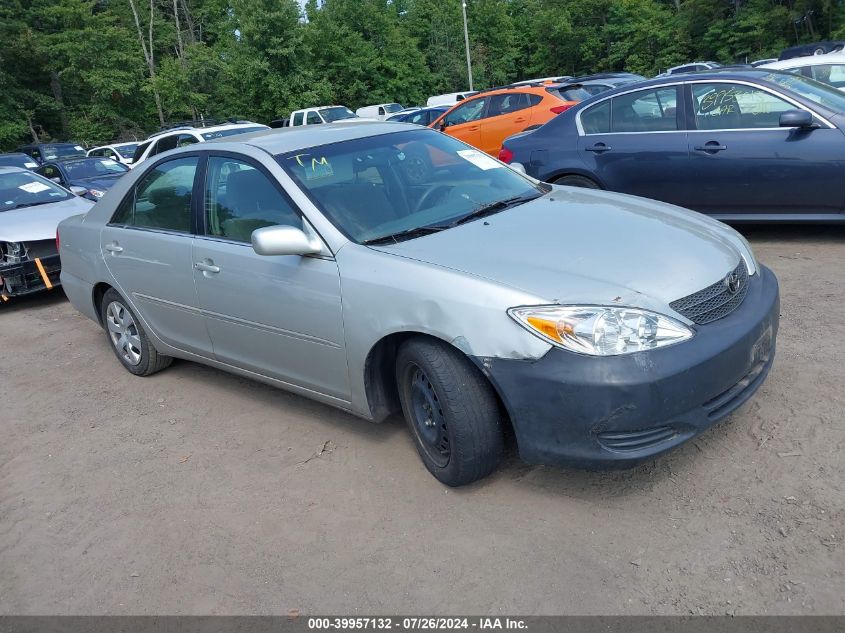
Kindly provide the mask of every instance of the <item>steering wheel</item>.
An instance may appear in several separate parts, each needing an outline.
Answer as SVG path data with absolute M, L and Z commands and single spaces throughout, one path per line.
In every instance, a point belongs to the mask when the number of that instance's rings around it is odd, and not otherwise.
M 414 208 L 413 213 L 416 213 L 425 208 L 432 205 L 428 204 L 438 195 L 442 195 L 449 192 L 452 188 L 452 186 L 443 184 L 435 184 L 422 195 Z

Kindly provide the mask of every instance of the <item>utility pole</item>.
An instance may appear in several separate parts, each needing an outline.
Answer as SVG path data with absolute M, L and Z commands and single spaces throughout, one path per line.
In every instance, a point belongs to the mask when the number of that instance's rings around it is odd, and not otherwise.
M 469 86 L 469 90 L 473 92 L 473 80 L 472 76 L 470 52 L 468 34 L 466 7 L 466 0 L 461 0 L 462 6 L 463 24 L 465 43 L 467 66 Z

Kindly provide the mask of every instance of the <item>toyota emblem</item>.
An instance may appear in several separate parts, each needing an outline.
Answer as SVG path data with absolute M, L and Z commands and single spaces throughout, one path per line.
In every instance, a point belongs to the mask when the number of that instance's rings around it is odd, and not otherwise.
M 740 279 L 738 273 L 733 272 L 725 278 L 725 284 L 728 290 L 732 294 L 736 294 L 740 287 Z

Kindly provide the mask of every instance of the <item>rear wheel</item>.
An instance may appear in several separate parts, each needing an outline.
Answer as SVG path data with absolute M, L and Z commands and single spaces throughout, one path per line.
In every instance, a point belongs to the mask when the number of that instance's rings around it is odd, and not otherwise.
M 555 184 L 567 186 L 579 187 L 593 189 L 600 189 L 601 187 L 594 181 L 588 177 L 577 175 L 565 175 L 553 181 Z
M 416 337 L 404 343 L 397 354 L 396 372 L 398 389 L 403 413 L 421 458 L 427 469 L 441 482 L 450 486 L 464 485 L 482 478 L 491 473 L 500 462 L 503 449 L 502 417 L 496 396 L 490 384 L 473 364 L 461 353 L 442 342 Z
M 108 339 L 115 354 L 125 368 L 132 373 L 139 376 L 147 376 L 162 370 L 172 363 L 173 358 L 158 353 L 151 343 L 139 320 L 120 294 L 113 289 L 109 289 L 104 294 L 101 304 L 101 317 Z

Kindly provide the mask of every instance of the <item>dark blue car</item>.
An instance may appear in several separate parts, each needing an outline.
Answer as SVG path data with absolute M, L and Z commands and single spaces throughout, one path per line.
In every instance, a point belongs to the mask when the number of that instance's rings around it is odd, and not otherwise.
M 95 201 L 102 197 L 105 193 L 129 168 L 123 164 L 109 158 L 91 157 L 81 157 L 47 162 L 37 169 L 36 172 L 86 198 Z
M 428 126 L 432 122 L 438 118 L 445 112 L 449 110 L 452 106 L 433 106 L 407 112 L 401 112 L 389 117 L 388 121 L 412 123 L 424 126 Z
M 500 154 L 502 161 L 522 164 L 529 175 L 551 183 L 606 189 L 665 201 L 730 221 L 845 221 L 845 186 L 841 185 L 845 167 L 845 93 L 805 77 L 789 73 L 752 69 L 702 72 L 659 78 L 602 93 L 569 109 L 540 128 L 507 138 Z

